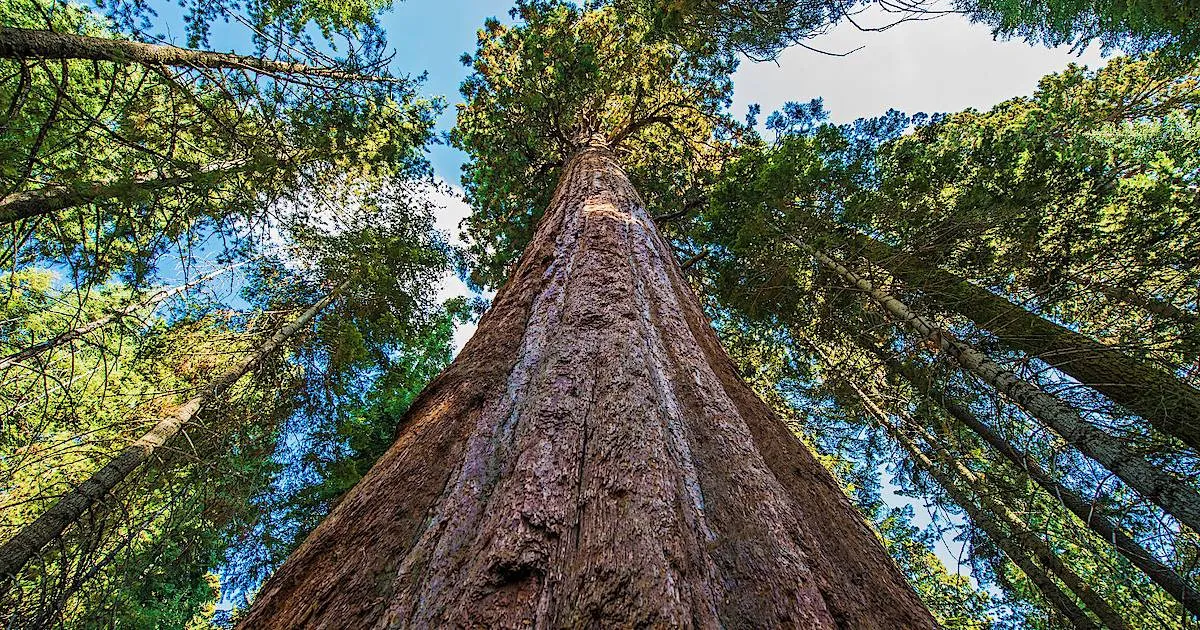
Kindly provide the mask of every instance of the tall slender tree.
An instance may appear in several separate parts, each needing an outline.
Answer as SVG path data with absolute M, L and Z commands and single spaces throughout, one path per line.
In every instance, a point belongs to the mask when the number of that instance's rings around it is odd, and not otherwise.
M 1200 391 L 1167 370 L 1129 356 L 1119 349 L 1104 345 L 1043 317 L 916 257 L 863 234 L 852 232 L 847 235 L 855 253 L 916 289 L 934 296 L 940 304 L 968 318 L 982 329 L 990 331 L 1008 346 L 1041 360 L 1100 392 L 1150 422 L 1154 427 L 1194 448 L 1200 448 Z
M 211 382 L 202 387 L 201 391 L 187 400 L 172 413 L 158 421 L 153 427 L 72 491 L 63 496 L 50 508 L 0 546 L 0 578 L 7 583 L 45 546 L 60 536 L 95 503 L 101 500 L 136 469 L 150 459 L 157 450 L 180 433 L 206 403 L 228 390 L 257 364 L 304 328 L 334 300 L 345 287 L 340 286 L 281 328 L 246 356 L 224 370 Z
M 1 9 L 0 64 L 5 74 L 0 96 L 10 105 L 0 116 L 5 133 L 0 141 L 0 223 L 6 227 L 0 259 L 20 265 L 52 262 L 70 266 L 78 285 L 102 283 L 121 271 L 140 279 L 149 274 L 163 253 L 219 241 L 232 257 L 255 245 L 254 239 L 303 211 L 337 213 L 342 206 L 330 191 L 425 175 L 429 168 L 420 147 L 430 138 L 437 103 L 417 96 L 414 81 L 384 73 L 382 52 L 369 50 L 317 68 L 300 61 L 220 53 L 126 40 L 89 10 L 44 0 L 20 0 Z
M 906 418 L 900 418 L 902 425 L 869 393 L 851 378 L 847 377 L 819 346 L 810 342 L 810 346 L 829 372 L 852 391 L 858 402 L 879 425 L 908 452 L 910 456 L 944 488 L 967 513 L 987 531 L 1004 551 L 1035 583 L 1044 596 L 1076 627 L 1100 627 L 1085 613 L 1090 609 L 1105 628 L 1126 628 L 1126 622 L 1118 613 L 1055 554 L 1054 550 L 1006 506 L 1000 504 L 978 476 L 939 448 L 938 442 Z M 1069 595 L 1049 580 L 1044 579 L 1047 572 L 1066 585 Z M 923 438 L 935 453 L 931 455 L 917 443 Z M 1073 600 L 1078 597 L 1086 606 L 1081 606 Z M 960 484 L 972 489 L 965 492 Z
M 910 364 L 902 363 L 881 349 L 872 341 L 867 341 L 865 345 L 881 359 L 891 373 L 901 375 L 916 391 L 934 401 L 956 420 L 968 428 L 1014 466 L 1022 471 L 1050 495 L 1059 501 L 1102 539 L 1111 541 L 1114 547 L 1193 614 L 1200 615 L 1200 594 L 1190 582 L 1176 571 L 1159 560 L 1154 553 L 1135 540 L 1101 508 L 1112 501 L 1100 495 L 1089 500 L 1057 479 L 1037 460 L 998 434 L 965 405 L 955 400 L 946 392 L 938 388 L 929 374 Z

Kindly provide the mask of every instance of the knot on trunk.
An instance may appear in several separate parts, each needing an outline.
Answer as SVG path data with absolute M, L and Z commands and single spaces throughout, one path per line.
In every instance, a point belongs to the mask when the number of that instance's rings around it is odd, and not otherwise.
M 488 576 L 487 585 L 494 587 L 499 587 L 527 581 L 531 578 L 541 578 L 545 573 L 546 558 L 544 553 L 533 549 L 511 550 L 515 553 L 500 555 L 493 558 L 488 568 Z

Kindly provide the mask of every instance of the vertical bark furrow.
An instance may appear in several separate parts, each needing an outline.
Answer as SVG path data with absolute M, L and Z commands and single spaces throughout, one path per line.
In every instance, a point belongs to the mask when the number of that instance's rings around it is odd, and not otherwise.
M 452 365 L 419 400 L 393 448 L 268 583 L 243 627 L 678 627 L 933 628 L 932 620 L 827 472 L 766 409 L 737 377 L 628 179 L 606 147 L 590 147 L 572 157 L 536 235 L 474 338 Z M 398 525 L 391 523 L 400 514 L 421 514 L 423 522 Z M 438 444 L 447 454 L 432 463 L 425 452 Z M 334 556 L 354 565 L 353 570 L 337 566 Z
M 914 627 L 913 596 L 903 576 L 879 546 L 863 542 L 868 539 L 875 541 L 877 536 L 860 517 L 833 477 L 740 377 L 736 366 L 726 353 L 679 269 L 668 266 L 677 294 L 687 295 L 686 321 L 704 354 L 706 362 L 719 376 L 720 387 L 735 406 L 750 432 L 755 447 L 789 496 L 796 516 L 795 536 L 807 555 L 820 590 L 839 627 Z M 660 247 L 666 252 L 666 244 L 656 235 Z

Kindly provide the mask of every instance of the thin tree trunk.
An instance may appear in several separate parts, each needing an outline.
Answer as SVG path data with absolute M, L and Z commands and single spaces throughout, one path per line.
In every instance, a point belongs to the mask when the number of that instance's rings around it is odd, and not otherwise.
M 1142 309 L 1150 313 L 1161 317 L 1186 328 L 1200 328 L 1200 315 L 1184 310 L 1165 300 L 1144 294 L 1100 280 L 1082 275 L 1082 274 L 1067 274 L 1070 281 L 1088 290 L 1101 294 L 1113 301 Z
M 956 473 L 974 492 L 979 499 L 981 509 L 990 518 L 993 514 L 1007 527 L 1019 544 L 1032 551 L 1038 562 L 1072 591 L 1101 622 L 1103 626 L 1112 630 L 1122 630 L 1127 627 L 1126 621 L 1115 609 L 1072 569 L 1067 566 L 1057 553 L 1049 544 L 1030 529 L 1027 523 L 1000 501 L 993 497 L 985 487 L 985 481 L 975 474 L 950 452 L 938 446 L 937 439 L 913 423 L 921 433 L 927 444 L 931 445 L 944 466 Z
M 164 301 L 241 266 L 246 263 L 238 263 L 201 276 L 191 282 L 171 288 L 160 289 L 144 299 L 108 313 L 97 319 L 39 342 L 33 344 L 0 359 L 0 372 L 19 362 L 24 361 L 63 345 L 94 331 L 105 327 L 114 322 L 134 316 L 138 313 L 155 307 Z
M 885 410 L 853 380 L 843 374 L 817 344 L 807 341 L 823 363 L 838 379 L 851 388 L 863 406 L 882 428 L 905 448 L 919 465 L 932 475 L 954 500 L 1003 549 L 1014 545 L 1019 549 L 1032 554 L 1042 566 L 1059 579 L 1093 612 L 1105 627 L 1111 630 L 1122 630 L 1127 626 L 1122 617 L 1076 573 L 1065 565 L 1053 549 L 1030 529 L 1026 523 L 1005 505 L 988 494 L 981 479 L 951 454 L 936 446 L 938 442 L 926 433 L 925 440 L 938 452 L 943 464 L 964 480 L 979 500 L 979 507 L 949 479 L 946 475 L 891 419 Z M 1004 524 L 1007 534 L 996 523 L 996 519 Z
M 956 485 L 907 437 L 897 435 L 896 439 L 922 469 L 926 471 L 947 494 L 955 504 L 963 508 L 969 517 L 1030 580 L 1051 606 L 1077 628 L 1100 628 L 1077 601 L 1061 588 L 1031 556 L 1029 549 L 1022 540 L 1014 539 L 983 509 L 974 504 L 970 497 Z
M 51 507 L 0 547 L 0 580 L 9 580 L 21 570 L 29 560 L 48 544 L 59 537 L 91 507 L 115 489 L 127 476 L 144 463 L 163 445 L 177 435 L 206 404 L 225 392 L 256 365 L 306 326 L 337 297 L 347 285 L 343 284 L 278 331 L 252 352 L 223 371 L 197 394 L 185 402 L 169 417 L 163 419 L 131 445 L 126 447 L 112 460 L 62 497 Z
M 872 344 L 868 349 L 884 361 L 889 371 L 901 375 L 919 392 L 940 406 L 954 418 L 967 427 L 1052 496 L 1058 500 L 1083 523 L 1102 539 L 1107 542 L 1194 615 L 1200 616 L 1200 592 L 1175 571 L 1157 559 L 1152 553 L 1126 534 L 1119 524 L 1099 512 L 1095 504 L 1104 500 L 1087 501 L 1076 492 L 1059 482 L 1034 459 L 1003 438 L 982 421 L 968 408 L 949 397 L 935 385 L 929 375 L 897 360 Z
M 451 366 L 429 385 L 408 411 L 394 445 L 262 587 L 242 628 L 439 627 L 680 627 L 933 628 L 935 623 L 832 477 L 740 379 L 623 170 L 607 147 L 595 139 L 573 153 L 535 236 L 473 336 Z
M 275 75 L 291 75 L 331 79 L 341 81 L 373 81 L 392 82 L 398 79 L 368 76 L 336 69 L 234 54 L 182 48 L 169 45 L 153 44 L 118 39 L 94 37 L 36 29 L 0 27 L 0 58 L 15 59 L 78 59 L 119 63 L 133 62 L 149 66 L 166 66 L 250 70 Z
M 1200 449 L 1200 391 L 1160 367 L 1131 357 L 1118 350 L 1050 321 L 957 276 L 870 237 L 856 233 L 850 236 L 860 254 L 892 275 L 937 300 L 939 304 L 968 318 L 981 328 L 992 332 L 1005 344 L 1041 360 L 1144 418 L 1163 433 L 1176 437 L 1192 448 Z
M 1186 481 L 1156 467 L 1115 438 L 1090 423 L 1072 408 L 1057 398 L 992 361 L 989 357 L 957 339 L 949 332 L 932 325 L 894 297 L 849 270 L 823 252 L 814 249 L 793 237 L 787 236 L 790 241 L 814 255 L 821 263 L 840 276 L 845 282 L 869 295 L 893 318 L 926 340 L 936 343 L 939 349 L 965 369 L 976 375 L 1061 436 L 1066 442 L 1104 466 L 1144 497 L 1193 530 L 1200 531 L 1200 494 Z
M 30 191 L 13 193 L 0 199 L 0 225 L 7 225 L 20 220 L 38 217 L 58 210 L 101 201 L 114 200 L 126 200 L 157 191 L 208 181 L 215 182 L 231 176 L 267 166 L 268 162 L 256 162 L 235 167 L 221 166 L 200 167 L 198 171 L 185 175 L 165 178 L 137 177 L 125 180 L 74 185 L 53 185 Z
M 709 254 L 709 250 L 705 249 L 693 255 L 681 263 L 680 264 L 681 269 L 688 270 L 698 262 L 706 258 Z

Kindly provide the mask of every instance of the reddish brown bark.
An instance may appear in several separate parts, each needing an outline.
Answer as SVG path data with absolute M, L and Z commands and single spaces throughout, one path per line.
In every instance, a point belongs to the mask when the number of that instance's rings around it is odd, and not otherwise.
M 934 622 L 830 475 L 740 379 L 627 178 L 609 151 L 593 146 L 574 155 L 533 241 L 460 357 L 414 402 L 394 446 L 264 586 L 242 628 L 527 627 L 676 627 L 933 628 Z

